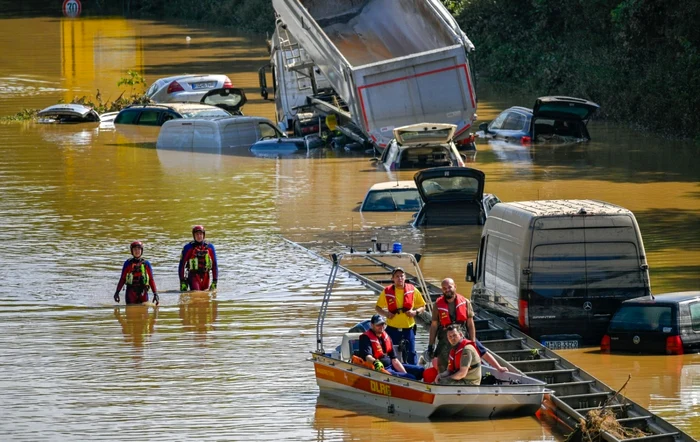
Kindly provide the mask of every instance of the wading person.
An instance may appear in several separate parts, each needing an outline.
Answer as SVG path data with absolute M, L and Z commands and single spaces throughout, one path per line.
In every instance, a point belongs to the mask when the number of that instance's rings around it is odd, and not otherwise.
M 205 241 L 205 231 L 204 227 L 200 225 L 195 225 L 192 230 L 193 240 L 184 246 L 179 263 L 178 270 L 181 291 L 194 290 L 216 290 L 218 277 L 218 268 L 215 248 L 214 245 Z M 212 279 L 210 285 L 210 272 Z
M 139 241 L 133 241 L 130 246 L 132 257 L 124 262 L 119 282 L 114 295 L 115 302 L 120 303 L 120 291 L 126 284 L 125 300 L 126 304 L 140 304 L 148 301 L 148 290 L 151 289 L 153 293 L 153 302 L 158 305 L 159 299 L 150 261 L 143 259 L 143 244 Z
M 449 356 L 449 360 L 447 369 L 437 375 L 436 383 L 446 385 L 479 385 L 481 382 L 481 358 L 474 342 L 465 338 L 461 332 L 459 326 L 453 324 L 447 327 L 447 338 L 452 346 Z
M 377 301 L 375 308 L 377 313 L 387 318 L 387 324 L 386 331 L 398 348 L 404 340 L 407 344 L 405 362 L 412 364 L 417 364 L 417 355 L 415 351 L 415 316 L 425 311 L 425 302 L 419 290 L 411 284 L 406 282 L 405 271 L 400 267 L 396 267 L 392 273 L 393 284 L 384 288 Z
M 423 375 L 423 368 L 412 364 L 403 364 L 398 359 L 391 339 L 385 331 L 386 325 L 386 319 L 378 314 L 374 314 L 371 319 L 370 329 L 360 336 L 359 343 L 359 357 L 364 361 L 372 365 L 376 371 L 386 370 L 392 375 L 413 379 L 421 379 Z

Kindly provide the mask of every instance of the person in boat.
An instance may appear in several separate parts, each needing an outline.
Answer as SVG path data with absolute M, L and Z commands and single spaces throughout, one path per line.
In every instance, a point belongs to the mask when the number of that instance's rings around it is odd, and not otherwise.
M 386 370 L 389 374 L 401 377 L 420 380 L 423 376 L 423 368 L 419 366 L 411 364 L 402 364 L 397 357 L 392 341 L 386 331 L 386 319 L 378 314 L 374 314 L 370 321 L 370 329 L 361 335 L 359 341 L 359 357 L 366 363 L 370 364 L 378 371 Z
M 178 273 L 180 281 L 180 290 L 184 292 L 188 290 L 217 290 L 218 268 L 216 253 L 214 245 L 205 241 L 206 232 L 202 225 L 195 225 L 192 230 L 193 240 L 185 245 L 182 251 L 178 268 Z M 212 278 L 210 283 L 210 273 Z
M 378 314 L 386 317 L 387 322 L 386 331 L 397 347 L 405 340 L 407 344 L 406 353 L 406 362 L 413 365 L 417 363 L 417 355 L 415 349 L 415 336 L 416 324 L 414 318 L 425 310 L 426 304 L 419 290 L 411 284 L 406 282 L 405 270 L 401 267 L 396 267 L 392 273 L 392 284 L 384 288 L 377 301 L 375 309 Z
M 153 301 L 156 305 L 160 304 L 151 264 L 148 260 L 143 259 L 143 244 L 139 241 L 133 241 L 130 246 L 132 257 L 124 262 L 119 282 L 114 295 L 115 302 L 120 303 L 120 291 L 126 284 L 125 300 L 126 304 L 140 304 L 148 301 L 148 290 L 151 289 L 153 293 Z
M 455 291 L 456 287 L 453 278 L 445 278 L 441 284 L 443 295 L 436 300 L 433 311 L 429 338 L 428 353 L 428 359 L 438 358 L 438 372 L 444 372 L 447 367 L 450 353 L 452 346 L 446 336 L 448 326 L 455 325 L 459 327 L 462 334 L 470 340 L 475 343 L 480 356 L 498 371 L 504 372 L 508 369 L 501 366 L 496 360 L 476 338 L 476 330 L 473 318 L 474 314 L 471 301 Z M 435 344 L 437 337 L 437 347 Z
M 479 385 L 481 382 L 481 358 L 474 342 L 464 337 L 461 331 L 460 325 L 455 324 L 447 326 L 447 338 L 452 346 L 449 356 L 448 366 L 446 370 L 438 374 L 434 383 L 445 385 Z

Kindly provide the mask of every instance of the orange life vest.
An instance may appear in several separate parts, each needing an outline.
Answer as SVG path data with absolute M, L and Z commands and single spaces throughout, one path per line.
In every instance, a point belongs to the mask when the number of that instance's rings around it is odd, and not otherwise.
M 395 285 L 393 284 L 384 289 L 385 296 L 389 312 L 395 314 L 400 310 L 397 306 L 395 290 Z M 413 298 L 415 287 L 411 284 L 405 282 L 404 289 L 403 305 L 402 309 L 404 312 L 412 309 L 413 305 Z
M 467 345 L 472 345 L 476 349 L 478 355 L 478 350 L 474 342 L 465 338 L 463 338 L 456 346 L 451 349 L 449 356 L 448 367 L 448 371 L 451 373 L 456 373 L 460 369 L 462 352 Z M 468 368 L 471 369 L 475 368 L 480 365 L 480 360 Z
M 444 296 L 442 296 L 437 299 L 436 304 L 438 310 L 439 318 L 441 326 L 446 327 L 453 323 L 449 313 L 449 309 L 448 304 Z M 455 313 L 456 319 L 454 323 L 466 323 L 467 319 L 467 300 L 461 294 L 456 294 L 455 305 Z
M 391 339 L 385 331 L 379 337 L 371 330 L 369 330 L 364 333 L 369 339 L 372 346 L 373 353 L 372 355 L 375 359 L 379 359 L 384 356 L 390 354 L 393 348 Z M 384 343 L 384 347 L 382 347 L 382 342 Z M 386 351 L 383 349 L 386 348 Z

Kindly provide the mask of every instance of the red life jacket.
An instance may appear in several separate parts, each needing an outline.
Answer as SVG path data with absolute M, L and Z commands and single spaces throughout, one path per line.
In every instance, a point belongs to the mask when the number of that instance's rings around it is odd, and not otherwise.
M 187 262 L 187 267 L 191 272 L 206 273 L 212 268 L 212 262 L 209 250 L 208 243 L 203 241 L 200 245 L 192 241 L 194 245 L 190 254 L 191 258 Z
M 149 277 L 147 271 L 145 267 L 145 261 L 141 258 L 137 259 L 132 257 L 130 264 L 131 268 L 127 270 L 126 278 L 125 282 L 127 286 L 137 286 L 135 287 L 148 286 L 149 284 Z
M 399 309 L 397 306 L 395 290 L 395 285 L 393 284 L 384 289 L 385 296 L 387 303 L 388 309 L 391 313 L 396 314 Z M 415 287 L 411 284 L 405 282 L 404 289 L 403 306 L 402 308 L 404 312 L 412 309 L 413 305 L 413 298 Z
M 467 345 L 472 345 L 476 349 L 478 355 L 478 350 L 474 342 L 465 338 L 463 338 L 456 346 L 452 348 L 449 355 L 448 367 L 449 373 L 456 373 L 460 369 L 462 352 Z M 480 358 L 476 363 L 469 367 L 469 369 L 477 368 L 480 364 Z
M 385 331 L 378 337 L 372 330 L 368 330 L 363 334 L 368 337 L 372 346 L 373 353 L 372 355 L 375 359 L 379 359 L 384 356 L 389 354 L 393 348 L 391 339 Z M 382 347 L 382 342 L 384 343 L 384 347 Z M 385 353 L 384 348 L 387 348 Z
M 455 305 L 455 314 L 456 318 L 455 323 L 464 323 L 468 320 L 467 313 L 467 300 L 461 294 L 456 294 Z M 446 327 L 453 323 L 453 322 L 449 314 L 449 309 L 448 304 L 444 296 L 442 296 L 437 299 L 436 304 L 438 310 L 440 325 Z

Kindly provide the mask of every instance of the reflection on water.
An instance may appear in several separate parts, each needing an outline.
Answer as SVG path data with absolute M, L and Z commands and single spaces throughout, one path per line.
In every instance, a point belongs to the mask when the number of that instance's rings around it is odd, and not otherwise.
M 328 263 L 282 240 L 313 241 L 319 249 L 337 251 L 338 242 L 366 249 L 375 234 L 381 242 L 401 241 L 406 251 L 423 253 L 422 271 L 433 283 L 452 276 L 463 295 L 471 291 L 464 279 L 466 261 L 475 260 L 481 230 L 473 225 L 418 229 L 410 227 L 411 214 L 360 214 L 356 209 L 370 185 L 389 180 L 411 180 L 415 171 L 379 172 L 366 157 L 337 150 L 300 158 L 257 158 L 250 155 L 221 155 L 154 149 L 156 131 L 125 132 L 92 124 L 70 125 L 3 124 L 0 135 L 0 224 L 18 247 L 0 256 L 0 265 L 11 274 L 0 285 L 0 383 L 2 394 L 0 433 L 13 440 L 118 439 L 328 440 L 368 438 L 366 429 L 382 440 L 398 434 L 405 440 L 461 440 L 477 435 L 479 440 L 552 440 L 551 432 L 534 418 L 476 422 L 414 421 L 317 400 L 318 393 L 307 351 L 315 347 L 316 310 L 328 276 Z M 625 206 L 635 213 L 644 236 L 654 292 L 700 289 L 700 190 L 698 186 L 699 155 L 698 148 L 595 122 L 589 127 L 594 142 L 571 146 L 500 146 L 481 142 L 471 164 L 486 172 L 486 190 L 505 201 L 545 198 L 596 198 Z M 116 84 L 126 68 L 138 69 L 148 81 L 188 71 L 225 73 L 251 97 L 245 114 L 273 117 L 273 106 L 257 97 L 257 68 L 267 61 L 264 39 L 154 22 L 114 19 L 80 19 L 67 26 L 60 19 L 2 19 L 5 32 L 0 37 L 0 115 L 12 114 L 26 107 L 45 107 L 67 96 L 99 90 L 104 98 L 117 96 Z M 615 388 L 633 372 L 627 395 L 699 438 L 697 355 L 667 358 L 611 355 L 582 350 L 562 353 Z M 178 255 L 194 224 L 205 224 L 208 239 L 216 244 L 221 275 L 216 296 L 205 293 L 179 294 L 177 272 Z M 160 289 L 161 307 L 113 307 L 112 295 L 129 242 L 142 239 Z M 371 316 L 377 296 L 343 275 L 338 283 L 347 296 L 331 303 L 326 329 L 331 343 L 352 325 Z M 478 113 L 486 120 L 517 101 L 483 92 Z M 60 37 L 69 27 L 76 44 Z M 158 425 L 142 425 L 145 417 Z

